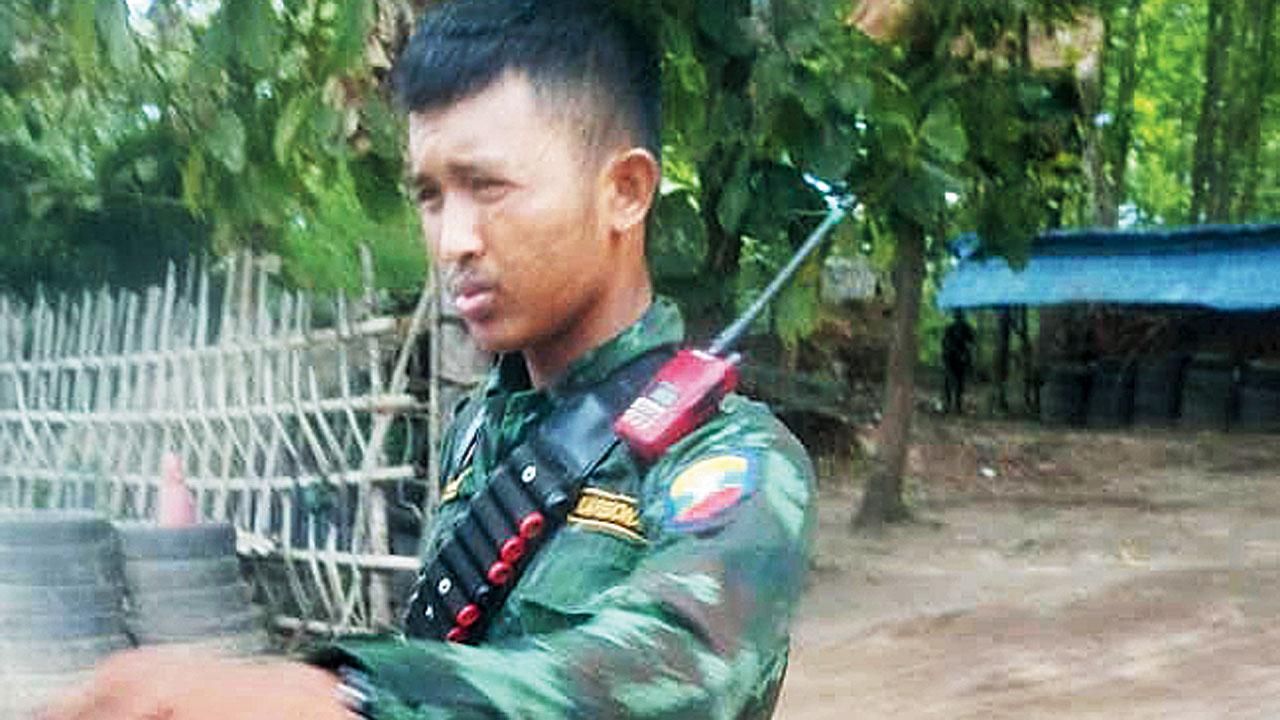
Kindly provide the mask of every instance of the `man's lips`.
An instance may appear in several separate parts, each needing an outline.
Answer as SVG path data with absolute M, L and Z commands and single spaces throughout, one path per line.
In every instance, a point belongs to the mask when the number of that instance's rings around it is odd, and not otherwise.
M 452 284 L 452 293 L 455 306 L 464 319 L 473 320 L 485 315 L 491 310 L 495 300 L 496 290 L 496 284 L 480 280 L 466 279 Z

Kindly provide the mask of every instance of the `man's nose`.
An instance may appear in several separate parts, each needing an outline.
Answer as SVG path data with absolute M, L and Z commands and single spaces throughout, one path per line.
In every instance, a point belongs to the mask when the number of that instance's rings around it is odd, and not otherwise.
M 483 250 L 482 234 L 480 230 L 479 214 L 474 204 L 460 198 L 451 198 L 446 200 L 441 210 L 440 222 L 437 227 L 436 248 L 437 260 L 444 264 L 456 263 L 468 257 L 481 254 Z

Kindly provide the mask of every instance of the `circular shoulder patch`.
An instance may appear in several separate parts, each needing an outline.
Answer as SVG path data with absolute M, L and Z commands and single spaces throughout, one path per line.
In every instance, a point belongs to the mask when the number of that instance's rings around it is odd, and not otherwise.
M 666 500 L 665 525 L 672 530 L 693 531 L 707 528 L 715 523 L 724 513 L 747 497 L 754 489 L 757 462 L 753 456 L 739 455 L 721 455 L 700 460 L 688 466 L 679 473 L 669 488 Z

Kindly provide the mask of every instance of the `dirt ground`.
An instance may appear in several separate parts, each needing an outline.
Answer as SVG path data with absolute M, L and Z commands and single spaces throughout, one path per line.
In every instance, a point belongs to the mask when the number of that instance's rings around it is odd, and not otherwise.
M 847 523 L 859 493 L 856 468 L 840 463 L 820 462 L 821 528 L 810 587 L 794 631 L 792 667 L 779 704 L 778 718 L 939 718 L 1280 718 L 1280 438 L 1177 431 L 1073 432 L 1046 430 L 1026 424 L 925 419 L 919 427 L 908 490 L 919 521 L 875 537 L 851 537 Z

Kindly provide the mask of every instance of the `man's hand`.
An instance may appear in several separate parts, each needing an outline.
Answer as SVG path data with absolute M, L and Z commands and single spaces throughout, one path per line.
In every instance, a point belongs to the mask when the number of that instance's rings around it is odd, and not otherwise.
M 352 720 L 353 715 L 338 701 L 336 677 L 325 671 L 302 663 L 234 661 L 181 648 L 150 648 L 117 654 L 98 667 L 88 686 L 69 695 L 39 715 L 40 720 Z

